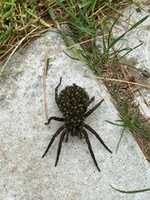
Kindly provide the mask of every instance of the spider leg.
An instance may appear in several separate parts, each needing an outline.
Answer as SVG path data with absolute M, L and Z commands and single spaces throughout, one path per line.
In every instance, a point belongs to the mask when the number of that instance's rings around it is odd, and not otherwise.
M 66 132 L 66 136 L 65 141 L 67 144 L 69 136 L 69 132 L 67 130 Z
M 88 125 L 84 123 L 84 127 L 88 130 L 93 134 L 94 134 L 101 144 L 111 153 L 113 152 L 106 146 L 106 145 L 99 135 L 98 135 L 94 129 L 93 129 Z
M 79 135 L 78 136 L 81 140 L 83 138 L 82 129 L 78 129 L 76 130 L 77 134 L 75 135 Z
M 97 109 L 101 104 L 104 100 L 103 98 L 102 100 L 95 105 L 95 106 L 85 113 L 84 117 L 87 117 Z
M 88 105 L 89 106 L 95 99 L 95 97 L 94 96 L 89 100 Z
M 71 135 L 74 136 L 76 135 L 76 128 L 73 128 L 71 132 Z
M 51 121 L 52 120 L 60 121 L 64 121 L 64 118 L 62 118 L 53 116 L 49 118 L 47 122 L 43 123 L 46 125 L 48 125 Z
M 82 133 L 80 131 L 79 134 L 80 139 L 82 139 Z
M 84 136 L 86 140 L 87 146 L 88 144 L 88 148 L 90 152 L 90 153 L 95 165 L 99 172 L 100 170 L 100 169 L 97 162 L 93 151 L 92 148 L 89 138 L 89 137 L 85 129 L 83 129 L 81 130 L 84 135 Z
M 55 163 L 55 167 L 56 167 L 58 162 L 61 150 L 63 140 L 66 133 L 66 130 L 64 130 L 60 137 L 60 138 L 57 151 L 57 155 Z
M 42 154 L 42 158 L 46 155 L 48 151 L 55 139 L 61 132 L 65 127 L 65 125 L 64 125 L 60 127 L 52 137 L 43 155 Z
M 55 91 L 55 100 L 58 105 L 58 89 L 60 86 L 62 81 L 62 77 L 60 77 L 60 80 L 58 85 L 56 86 Z

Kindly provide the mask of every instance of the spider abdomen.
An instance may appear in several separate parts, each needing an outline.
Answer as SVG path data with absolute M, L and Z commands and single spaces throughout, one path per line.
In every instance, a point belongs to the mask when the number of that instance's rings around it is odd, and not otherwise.
M 84 119 L 84 115 L 87 110 L 87 109 L 89 102 L 89 97 L 86 91 L 82 88 L 81 87 L 74 84 L 72 86 L 68 86 L 60 92 L 58 99 L 58 106 L 64 117 L 67 125 L 73 127 L 79 126 L 82 122 Z

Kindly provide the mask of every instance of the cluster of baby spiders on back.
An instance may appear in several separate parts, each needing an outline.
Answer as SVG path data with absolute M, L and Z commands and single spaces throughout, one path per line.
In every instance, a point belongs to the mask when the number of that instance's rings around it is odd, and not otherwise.
M 57 151 L 57 155 L 55 165 L 56 167 L 58 162 L 61 150 L 62 144 L 63 141 L 67 142 L 68 140 L 69 135 L 73 136 L 77 136 L 80 138 L 85 138 L 85 140 L 88 146 L 89 151 L 96 167 L 97 167 L 98 171 L 100 171 L 100 169 L 98 165 L 93 151 L 92 148 L 87 131 L 87 130 L 90 131 L 109 152 L 112 153 L 112 151 L 108 148 L 104 142 L 94 129 L 92 129 L 89 125 L 84 122 L 86 118 L 98 108 L 104 100 L 103 99 L 94 106 L 94 107 L 87 111 L 88 106 L 94 101 L 94 96 L 90 99 L 86 91 L 81 87 L 74 84 L 70 86 L 66 86 L 58 95 L 58 88 L 59 88 L 61 84 L 62 78 L 60 78 L 60 82 L 59 83 L 55 89 L 55 100 L 57 105 L 63 116 L 62 118 L 53 116 L 49 118 L 47 122 L 45 124 L 47 125 L 53 120 L 64 122 L 64 123 L 56 132 L 52 137 L 48 145 L 46 150 L 43 155 L 42 158 L 46 155 L 52 144 L 57 136 L 60 135 L 60 138 Z

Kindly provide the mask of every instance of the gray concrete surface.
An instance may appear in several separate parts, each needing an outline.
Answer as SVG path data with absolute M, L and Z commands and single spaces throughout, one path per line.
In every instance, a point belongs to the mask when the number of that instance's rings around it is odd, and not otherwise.
M 93 75 L 85 65 L 77 61 L 73 60 L 63 53 L 65 46 L 60 36 L 53 32 L 48 32 L 40 38 L 33 42 L 26 50 L 18 52 L 12 59 L 8 66 L 16 70 L 21 69 L 22 73 L 9 79 L 1 80 L 0 85 L 0 187 L 0 199 L 3 200 L 114 200 L 148 200 L 150 197 L 150 192 L 134 194 L 121 194 L 111 189 L 110 184 L 123 189 L 132 189 L 145 188 L 150 186 L 150 171 L 149 164 L 145 159 L 140 149 L 129 132 L 125 134 L 120 145 L 119 151 L 115 154 L 115 149 L 121 133 L 121 128 L 112 125 L 105 122 L 105 120 L 115 121 L 118 117 L 118 114 L 105 87 L 101 82 L 85 77 L 85 74 Z M 40 159 L 52 135 L 61 124 L 58 122 L 52 122 L 50 128 L 44 125 L 45 118 L 44 109 L 43 92 L 42 79 L 44 63 L 47 56 L 50 58 L 49 70 L 48 72 L 47 85 L 48 111 L 49 115 L 61 116 L 54 100 L 54 89 L 62 75 L 63 79 L 62 88 L 73 83 L 75 83 L 85 88 L 91 97 L 95 95 L 95 101 L 91 106 L 104 97 L 105 102 L 85 121 L 94 128 L 112 150 L 114 154 L 110 155 L 94 137 L 90 134 L 90 138 L 99 165 L 101 169 L 100 174 L 97 170 L 91 158 L 84 140 L 80 140 L 77 138 L 70 138 L 68 143 L 63 145 L 60 160 L 58 166 L 54 168 L 58 138 L 45 158 Z

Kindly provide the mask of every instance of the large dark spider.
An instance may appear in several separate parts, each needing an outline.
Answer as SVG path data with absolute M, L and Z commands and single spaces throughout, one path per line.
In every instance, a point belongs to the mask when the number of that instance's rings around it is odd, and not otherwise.
M 99 107 L 104 100 L 104 99 L 97 103 L 94 107 L 87 111 L 87 109 L 90 104 L 90 103 L 94 101 L 94 96 L 90 99 L 86 91 L 82 88 L 74 84 L 72 86 L 68 86 L 63 89 L 58 95 L 58 88 L 59 88 L 61 84 L 62 78 L 60 78 L 60 82 L 59 83 L 55 89 L 55 100 L 57 104 L 58 108 L 59 108 L 63 115 L 63 118 L 53 116 L 49 118 L 47 122 L 44 124 L 48 125 L 52 119 L 53 120 L 64 122 L 64 123 L 56 132 L 52 137 L 48 145 L 46 150 L 43 155 L 42 158 L 46 155 L 49 149 L 57 136 L 61 133 L 57 151 L 57 155 L 55 165 L 56 167 L 58 162 L 63 140 L 64 140 L 65 137 L 65 142 L 69 141 L 68 140 L 69 134 L 72 136 L 77 136 L 80 138 L 84 137 L 88 146 L 91 155 L 95 165 L 97 168 L 99 172 L 101 170 L 100 169 L 98 165 L 94 154 L 92 148 L 89 138 L 89 137 L 86 130 L 90 131 L 109 152 L 112 153 L 112 151 L 106 146 L 104 142 L 96 132 L 95 130 L 94 130 L 88 125 L 84 122 L 85 119 Z

